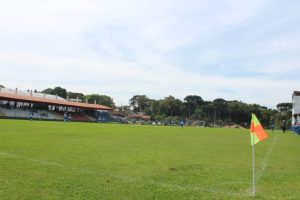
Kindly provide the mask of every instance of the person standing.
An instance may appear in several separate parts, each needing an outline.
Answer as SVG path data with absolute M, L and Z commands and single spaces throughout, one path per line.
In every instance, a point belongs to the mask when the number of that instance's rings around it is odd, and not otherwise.
M 64 114 L 64 122 L 67 122 L 68 120 L 68 113 L 66 111 Z
M 281 124 L 281 128 L 283 132 L 284 133 L 285 133 L 286 127 L 286 121 L 284 119 Z
M 272 132 L 274 131 L 275 125 L 274 123 L 271 123 L 270 126 L 269 126 Z
M 33 116 L 34 114 L 31 110 L 29 114 L 30 121 L 34 120 L 33 119 Z
M 184 125 L 184 121 L 182 119 L 180 122 L 180 126 L 183 127 Z

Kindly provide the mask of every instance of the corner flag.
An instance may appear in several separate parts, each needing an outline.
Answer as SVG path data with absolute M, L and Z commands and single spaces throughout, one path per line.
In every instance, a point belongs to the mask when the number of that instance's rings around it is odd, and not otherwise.
M 251 141 L 251 145 L 253 145 L 267 138 L 268 136 L 264 130 L 262 126 L 259 121 L 255 115 L 256 114 L 252 114 L 251 124 L 250 129 Z
M 250 130 L 251 139 L 252 151 L 252 164 L 253 182 L 253 189 L 252 194 L 254 198 L 255 196 L 255 190 L 256 192 L 255 185 L 255 152 L 254 148 L 255 144 L 267 138 L 268 136 L 264 130 L 262 126 L 256 116 L 252 112 L 252 116 Z

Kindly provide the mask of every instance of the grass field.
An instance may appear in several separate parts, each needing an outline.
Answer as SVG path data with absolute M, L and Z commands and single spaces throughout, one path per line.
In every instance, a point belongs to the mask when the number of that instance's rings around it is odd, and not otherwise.
M 50 199 L 119 199 L 123 200 L 162 199 L 251 199 L 251 151 L 249 130 L 229 129 L 163 127 L 131 125 L 50 122 L 11 120 L 0 120 L 0 200 L 20 199 L 37 200 Z M 290 133 L 284 134 L 279 132 L 269 133 L 269 137 L 266 141 L 256 145 L 257 197 L 256 199 L 300 199 L 300 137 Z

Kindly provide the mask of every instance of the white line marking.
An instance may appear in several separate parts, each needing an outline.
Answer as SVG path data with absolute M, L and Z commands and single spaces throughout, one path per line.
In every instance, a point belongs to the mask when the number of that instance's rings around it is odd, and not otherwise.
M 220 194 L 232 196 L 242 197 L 246 197 L 249 196 L 245 193 L 228 191 L 217 187 L 199 187 L 191 185 L 187 185 L 183 186 L 175 184 L 171 184 L 150 180 L 146 180 L 139 178 L 130 177 L 116 174 L 114 174 L 107 172 L 102 172 L 73 167 L 65 165 L 59 164 L 59 163 L 42 160 L 41 159 L 27 158 L 27 157 L 14 154 L 5 152 L 0 152 L 0 156 L 5 157 L 13 158 L 23 160 L 37 163 L 43 165 L 52 166 L 66 169 L 87 174 L 104 176 L 109 177 L 116 178 L 126 183 L 138 183 L 149 184 L 177 191 L 194 191 L 192 192 L 199 191 L 206 192 L 216 194 Z M 226 185 L 227 183 L 227 182 L 223 184 L 220 185 Z M 233 181 L 229 182 L 228 183 L 232 183 L 232 182 Z
M 261 163 L 260 169 L 259 170 L 256 175 L 256 182 L 260 182 L 259 181 L 265 172 L 268 165 L 268 162 L 271 155 L 273 151 L 275 145 L 277 141 L 278 135 L 278 133 L 275 133 L 275 136 L 273 140 L 272 141 L 271 145 L 268 150 L 268 151 L 264 157 Z M 250 197 L 251 195 L 252 197 L 252 186 L 247 190 Z
M 268 150 L 267 154 L 265 155 L 261 164 L 260 169 L 257 174 L 257 181 L 259 181 L 261 177 L 262 177 L 265 172 L 268 165 L 268 162 L 275 146 L 277 142 L 278 136 L 278 134 L 276 134 L 273 140 L 271 145 Z

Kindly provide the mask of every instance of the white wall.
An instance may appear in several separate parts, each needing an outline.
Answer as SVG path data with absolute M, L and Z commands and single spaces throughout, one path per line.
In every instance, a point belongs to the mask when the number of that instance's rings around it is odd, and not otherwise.
M 292 111 L 293 115 L 296 114 L 298 114 L 297 119 L 297 123 L 300 123 L 300 116 L 299 118 L 300 110 L 300 96 L 293 96 L 293 101 L 292 99 L 293 103 L 293 109 Z M 292 124 L 295 124 L 295 119 L 296 118 L 292 117 Z
M 300 114 L 300 96 L 293 96 L 293 114 Z

